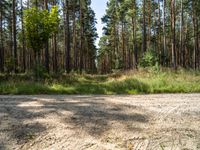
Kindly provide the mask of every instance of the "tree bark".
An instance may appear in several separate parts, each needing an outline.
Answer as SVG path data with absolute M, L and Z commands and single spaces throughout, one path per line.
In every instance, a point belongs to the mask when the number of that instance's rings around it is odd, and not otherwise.
M 160 1 L 158 0 L 158 54 L 160 57 L 160 63 L 162 63 L 161 59 L 162 61 L 162 57 L 160 56 L 162 56 L 161 43 L 161 14 L 160 10 L 161 12 L 160 7 Z
M 181 8 L 180 23 L 180 57 L 179 55 L 180 59 L 180 63 L 183 67 L 183 60 L 184 62 L 183 57 L 183 52 L 184 54 L 183 45 L 183 0 L 181 0 Z
M 12 15 L 13 19 L 13 25 L 12 23 L 13 27 L 13 46 L 12 44 L 13 50 L 13 55 L 14 53 L 13 57 L 13 61 L 14 59 L 13 64 L 14 62 L 13 67 L 14 73 L 17 73 L 18 62 L 17 59 L 17 44 L 16 33 L 17 35 L 16 28 L 16 0 L 12 0 L 12 5 L 13 17 Z
M 83 0 L 79 0 L 80 10 L 80 73 L 82 73 L 83 67 L 83 42 L 84 44 L 83 39 L 83 25 L 84 27 L 83 20 L 83 7 L 82 9 L 83 5 Z
M 177 66 L 176 65 L 176 50 L 175 52 L 176 44 L 176 39 L 175 24 L 175 0 L 171 0 L 171 31 L 172 45 L 171 44 L 172 48 L 172 66 L 175 70 Z
M 65 2 L 65 7 L 66 15 L 65 13 L 66 17 L 65 15 L 66 20 L 66 24 L 65 27 L 66 25 L 65 32 L 65 56 L 66 54 L 65 63 L 65 70 L 68 74 L 71 70 L 70 61 L 71 61 L 70 54 L 71 47 L 70 42 L 70 31 L 69 16 L 69 1 L 67 0 Z
M 47 40 L 45 44 L 45 68 L 48 73 L 49 73 L 50 69 L 49 71 L 49 40 Z M 44 0 L 44 6 L 47 11 L 48 11 L 48 0 Z
M 76 1 L 74 0 L 73 3 L 73 43 L 74 57 L 74 66 L 73 64 L 75 71 L 77 69 L 77 65 L 79 64 L 77 64 L 78 60 L 78 57 L 76 45 L 77 41 L 76 40 Z
M 2 7 L 3 5 L 1 0 L 0 3 L 0 72 L 4 72 L 4 53 L 3 38 L 3 9 L 2 11 L 3 8 Z
M 165 67 L 166 63 L 167 53 L 166 46 L 166 25 L 165 27 L 166 21 L 165 23 L 166 19 L 166 0 L 163 0 L 163 59 L 164 57 L 163 64 Z
M 19 1 L 21 2 L 21 21 L 22 35 L 22 45 L 23 59 L 23 71 L 25 74 L 26 70 L 26 53 L 25 38 L 24 27 L 24 23 L 23 16 L 24 18 L 23 13 L 23 0 Z
M 148 41 L 147 46 L 150 47 L 151 45 L 151 0 L 148 0 Z
M 142 50 L 143 56 L 146 51 L 146 0 L 143 0 L 143 27 L 142 40 Z

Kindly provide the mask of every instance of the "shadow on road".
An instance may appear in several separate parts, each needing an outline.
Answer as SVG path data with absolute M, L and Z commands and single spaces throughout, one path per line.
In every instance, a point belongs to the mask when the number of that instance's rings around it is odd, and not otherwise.
M 5 146 L 11 142 L 15 141 L 20 145 L 25 143 L 39 135 L 47 130 L 46 125 L 34 120 L 47 117 L 52 114 L 61 120 L 57 124 L 62 123 L 70 125 L 77 129 L 83 130 L 92 136 L 97 137 L 101 136 L 105 132 L 111 129 L 111 123 L 119 123 L 125 126 L 128 122 L 135 123 L 147 123 L 150 118 L 146 115 L 134 112 L 134 110 L 140 109 L 135 106 L 128 106 L 124 105 L 116 104 L 106 101 L 103 97 L 99 96 L 43 96 L 29 96 L 25 97 L 19 96 L 10 96 L 6 97 L 0 98 L 0 135 L 2 135 L 0 138 L 0 149 L 4 149 Z M 70 112 L 71 115 L 66 115 L 61 112 Z M 127 113 L 127 109 L 134 113 Z M 125 129 L 129 130 L 129 127 Z M 133 127 L 130 130 L 133 131 Z M 3 139 L 7 137 L 7 140 Z M 137 130 L 139 128 L 134 128 Z

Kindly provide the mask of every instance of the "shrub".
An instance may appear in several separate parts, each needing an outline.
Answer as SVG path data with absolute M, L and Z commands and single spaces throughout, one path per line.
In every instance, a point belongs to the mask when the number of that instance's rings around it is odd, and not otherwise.
M 140 66 L 143 67 L 151 67 L 158 66 L 158 59 L 159 61 L 157 54 L 156 56 L 156 52 L 153 50 L 151 49 L 145 52 L 143 57 L 140 62 Z

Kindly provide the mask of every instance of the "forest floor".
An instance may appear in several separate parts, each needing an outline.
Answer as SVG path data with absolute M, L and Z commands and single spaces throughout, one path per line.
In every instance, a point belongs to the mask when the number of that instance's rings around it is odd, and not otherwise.
M 200 94 L 159 94 L 157 95 L 142 95 L 128 96 L 124 95 L 96 96 L 72 96 L 61 95 L 19 96 L 0 96 L 0 149 L 5 150 L 9 149 L 30 150 L 79 150 L 146 150 L 200 150 Z

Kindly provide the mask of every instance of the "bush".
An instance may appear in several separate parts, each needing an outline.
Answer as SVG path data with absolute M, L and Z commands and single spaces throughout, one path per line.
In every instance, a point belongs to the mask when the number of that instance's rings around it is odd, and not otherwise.
M 33 73 L 35 78 L 38 79 L 42 79 L 49 78 L 49 75 L 44 66 L 40 65 L 38 66 L 34 66 L 34 72 Z
M 146 67 L 151 67 L 158 66 L 158 59 L 159 61 L 157 54 L 156 56 L 156 52 L 155 51 L 150 49 L 151 50 L 146 51 L 143 57 L 140 62 L 140 66 L 145 68 Z

